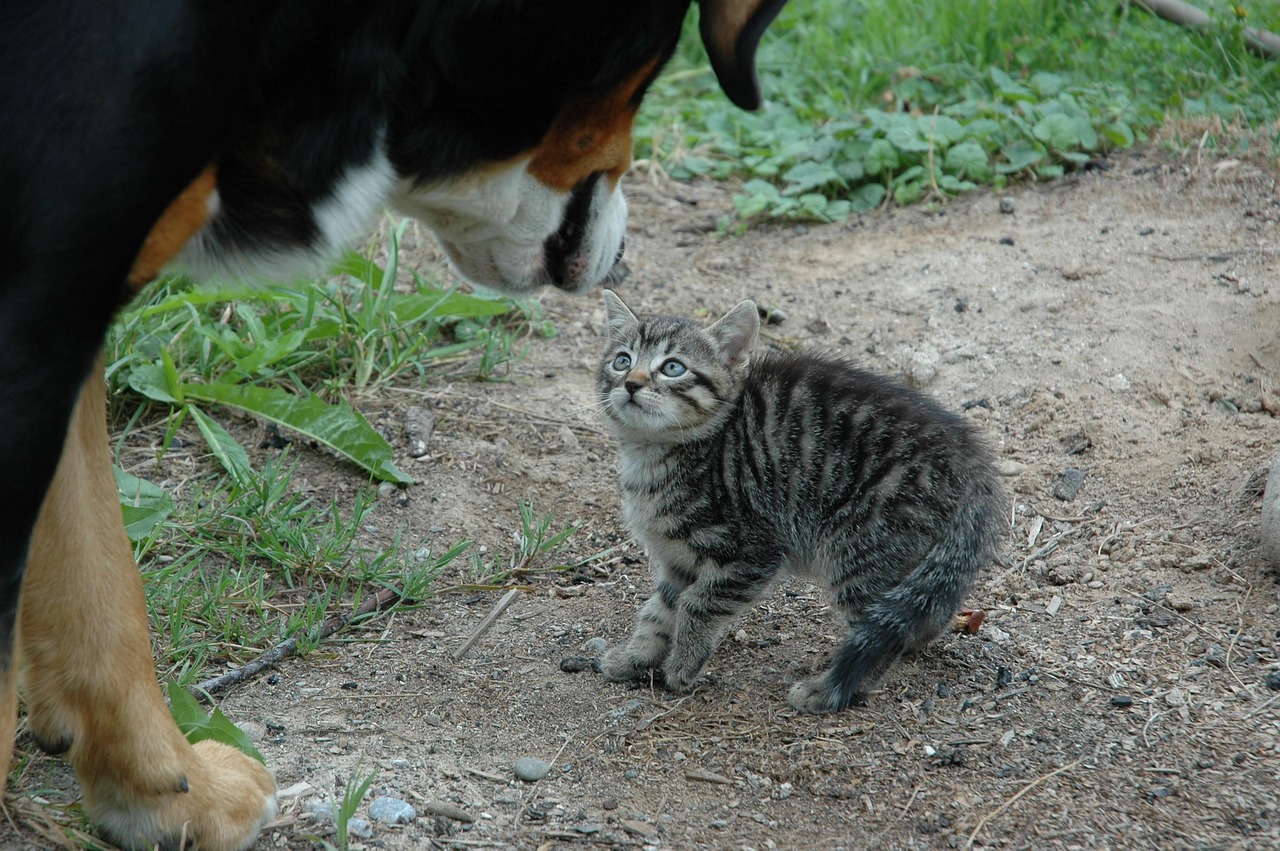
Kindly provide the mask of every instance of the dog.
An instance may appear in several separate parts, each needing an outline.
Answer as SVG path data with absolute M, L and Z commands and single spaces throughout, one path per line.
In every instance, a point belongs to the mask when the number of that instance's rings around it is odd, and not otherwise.
M 105 428 L 101 344 L 112 316 L 145 284 L 173 265 L 195 274 L 294 278 L 299 271 L 318 270 L 339 245 L 366 232 L 384 206 L 421 220 L 432 230 L 459 273 L 472 280 L 517 295 L 548 285 L 579 293 L 607 280 L 622 252 L 626 213 L 619 182 L 630 161 L 632 121 L 643 95 L 676 46 L 690 2 L 699 3 L 701 36 L 723 91 L 742 108 L 759 106 L 755 45 L 786 0 L 643 0 L 614 4 L 575 0 L 14 0 L 0 9 L 0 370 L 0 750 L 8 766 L 15 730 L 19 671 L 28 709 L 27 726 L 41 748 L 66 754 L 77 775 L 86 811 L 99 832 L 124 848 L 244 849 L 275 812 L 275 780 L 264 766 L 217 742 L 189 745 L 171 720 L 155 680 L 142 585 L 123 528 Z

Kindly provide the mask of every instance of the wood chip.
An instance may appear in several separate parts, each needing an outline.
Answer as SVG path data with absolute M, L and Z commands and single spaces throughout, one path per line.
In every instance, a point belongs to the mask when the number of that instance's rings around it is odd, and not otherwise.
M 620 824 L 623 830 L 629 834 L 637 836 L 649 836 L 657 833 L 656 827 L 647 823 L 635 820 L 622 820 Z
M 726 785 L 733 785 L 734 781 L 729 778 L 698 768 L 691 768 L 686 770 L 685 775 L 686 779 L 696 781 Z
M 441 817 L 465 823 L 473 823 L 476 819 L 474 815 L 454 805 L 440 801 L 430 801 L 422 804 L 421 809 L 424 814 Z
M 969 634 L 974 634 L 978 631 L 986 616 L 985 610 L 962 610 L 956 617 L 953 626 L 953 631 Z

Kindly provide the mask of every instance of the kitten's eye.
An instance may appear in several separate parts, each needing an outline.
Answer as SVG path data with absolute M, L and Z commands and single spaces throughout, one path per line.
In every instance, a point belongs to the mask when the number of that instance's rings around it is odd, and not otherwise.
M 662 365 L 660 370 L 662 375 L 673 378 L 681 376 L 687 372 L 687 368 L 681 361 L 674 359 L 669 359 Z
M 621 352 L 617 354 L 612 363 L 612 367 L 615 371 L 622 372 L 629 370 L 632 364 L 631 357 L 625 353 Z

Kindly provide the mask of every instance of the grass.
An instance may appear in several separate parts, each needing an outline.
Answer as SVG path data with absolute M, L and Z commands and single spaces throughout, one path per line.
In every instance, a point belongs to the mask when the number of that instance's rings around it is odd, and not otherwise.
M 325 616 L 354 608 L 363 596 L 384 588 L 401 589 L 408 601 L 429 597 L 438 574 L 471 546 L 465 540 L 438 552 L 395 533 L 393 487 L 412 481 L 391 462 L 391 447 L 358 410 L 386 386 L 420 385 L 439 377 L 496 380 L 528 337 L 549 333 L 531 305 L 466 294 L 437 284 L 400 265 L 401 224 L 369 252 L 383 255 L 381 263 L 350 252 L 328 279 L 287 288 L 200 290 L 178 277 L 162 281 L 116 323 L 107 345 L 112 420 L 125 434 L 145 427 L 155 432 L 154 458 L 116 471 L 125 520 L 145 577 L 151 615 L 160 637 L 158 661 L 161 677 L 186 687 L 294 636 L 305 650 L 313 647 Z M 352 472 L 371 483 L 342 499 L 317 499 L 294 486 L 295 461 L 289 446 L 256 465 L 222 420 L 229 407 L 282 427 L 280 436 L 307 438 L 352 462 Z M 180 439 L 206 451 L 216 467 L 170 464 L 170 453 Z M 522 569 L 559 547 L 571 529 L 521 554 Z M 545 532 L 550 517 L 537 522 L 523 502 L 512 524 Z
M 761 218 L 832 221 L 885 203 L 940 199 L 986 185 L 999 187 L 1014 179 L 1053 179 L 1111 150 L 1137 145 L 1166 120 L 1211 116 L 1227 126 L 1260 129 L 1269 156 L 1280 151 L 1280 61 L 1259 59 L 1244 48 L 1243 25 L 1280 28 L 1280 2 L 1200 2 L 1215 18 L 1211 33 L 1192 33 L 1117 0 L 914 0 L 792 0 L 765 37 L 757 58 L 767 107 L 754 115 L 735 110 L 718 92 L 690 20 L 680 51 L 656 84 L 637 121 L 637 157 L 681 180 L 700 174 L 746 180 L 736 200 L 739 225 Z M 1209 144 L 1244 144 L 1247 134 L 1220 135 Z

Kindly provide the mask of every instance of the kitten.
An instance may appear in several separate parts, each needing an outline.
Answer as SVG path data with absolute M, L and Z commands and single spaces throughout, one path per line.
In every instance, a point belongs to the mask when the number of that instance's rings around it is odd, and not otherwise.
M 688 691 L 734 619 L 786 570 L 823 583 L 851 629 L 830 670 L 793 686 L 788 700 L 803 713 L 833 712 L 860 701 L 904 651 L 924 646 L 947 627 L 980 569 L 994 558 L 1004 522 L 1004 498 L 992 454 L 972 425 L 921 394 L 832 356 L 817 353 L 755 352 L 759 321 L 756 304 L 745 300 L 708 329 L 676 317 L 637 319 L 616 294 L 604 289 L 609 341 L 598 375 L 599 398 L 612 431 L 620 443 L 623 508 L 629 528 L 651 556 L 658 588 L 641 610 L 632 637 L 605 654 L 602 673 L 613 681 L 659 681 L 674 691 Z

